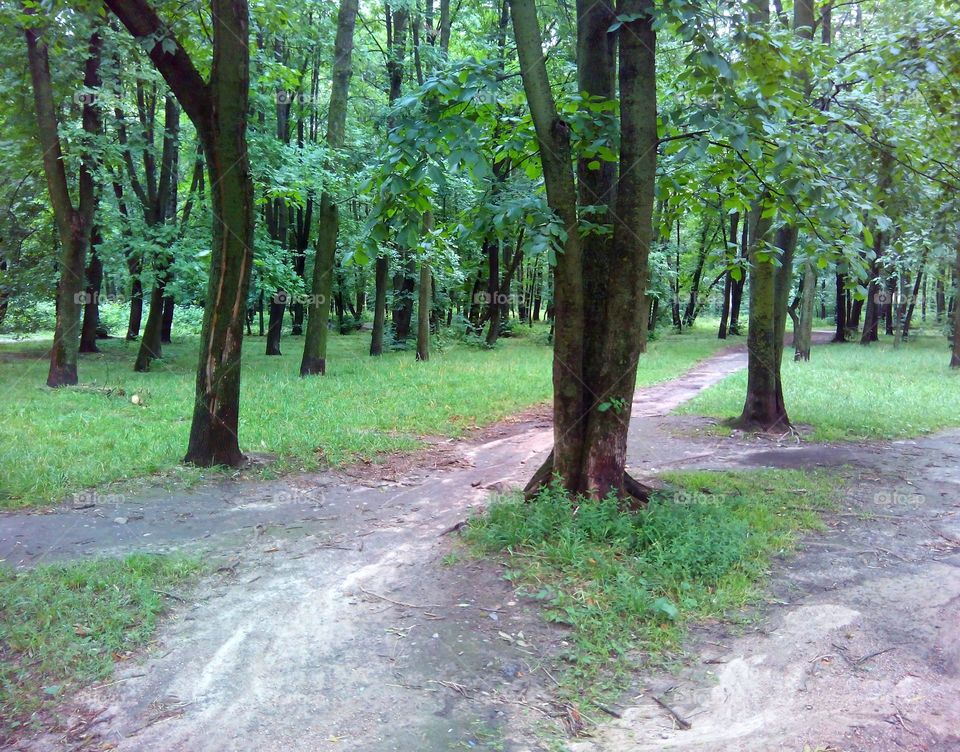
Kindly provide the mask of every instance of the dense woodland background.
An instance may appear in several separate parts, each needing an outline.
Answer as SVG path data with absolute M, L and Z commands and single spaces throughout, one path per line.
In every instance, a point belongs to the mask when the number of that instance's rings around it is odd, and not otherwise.
M 426 0 L 315 2 L 45 2 L 2 3 L 0 90 L 0 331 L 18 336 L 57 328 L 49 384 L 76 382 L 75 339 L 81 352 L 95 352 L 104 336 L 140 340 L 133 369 L 148 371 L 172 337 L 198 334 L 206 305 L 197 407 L 188 460 L 236 463 L 240 450 L 206 451 L 219 424 L 236 427 L 240 325 L 269 356 L 303 348 L 301 376 L 326 372 L 328 329 L 370 338 L 370 355 L 409 347 L 423 361 L 439 331 L 488 348 L 519 326 L 556 320 L 558 260 L 569 259 L 572 222 L 583 245 L 586 307 L 577 324 L 584 339 L 626 343 L 624 353 L 596 357 L 629 360 L 664 328 L 688 329 L 705 313 L 719 318 L 719 338 L 751 333 L 751 379 L 743 421 L 764 428 L 789 425 L 778 377 L 786 318 L 792 318 L 798 359 L 809 358 L 813 319 L 828 319 L 837 339 L 906 338 L 921 320 L 950 336 L 960 264 L 960 47 L 957 9 L 942 0 L 839 2 L 622 2 Z M 580 197 L 572 220 L 545 190 L 546 156 L 524 53 L 544 68 Z M 601 300 L 620 272 L 615 249 L 620 223 L 635 234 L 636 255 L 622 272 L 636 277 L 627 312 Z M 657 86 L 632 103 L 656 119 L 653 147 L 640 149 L 626 117 L 629 85 L 653 83 Z M 630 397 L 590 382 L 590 352 L 585 370 L 593 411 L 620 412 Z M 653 219 L 619 220 L 617 210 L 649 190 Z M 656 178 L 630 181 L 631 168 L 654 150 Z M 523 38 L 524 23 L 537 20 L 541 39 Z M 590 269 L 591 259 L 610 252 L 605 270 Z

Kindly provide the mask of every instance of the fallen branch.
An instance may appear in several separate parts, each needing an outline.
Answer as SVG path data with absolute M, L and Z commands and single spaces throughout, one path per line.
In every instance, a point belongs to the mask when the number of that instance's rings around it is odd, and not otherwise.
M 668 713 L 682 730 L 689 730 L 692 726 L 692 724 L 681 716 L 671 707 L 662 700 L 651 693 L 650 698 Z
M 441 606 L 435 605 L 419 605 L 398 601 L 366 589 L 362 586 L 358 586 L 363 593 L 367 595 L 387 602 L 398 606 L 417 609 L 427 609 L 442 608 Z

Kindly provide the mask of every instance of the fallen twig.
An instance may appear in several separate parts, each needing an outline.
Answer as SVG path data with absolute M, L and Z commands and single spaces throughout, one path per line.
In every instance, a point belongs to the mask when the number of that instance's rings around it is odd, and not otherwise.
M 688 730 L 692 727 L 691 723 L 678 714 L 676 711 L 662 700 L 654 695 L 650 694 L 650 698 L 669 714 L 680 728 L 684 730 Z
M 362 586 L 358 586 L 361 591 L 365 594 L 398 606 L 419 609 L 426 609 L 441 608 L 441 606 L 435 605 L 422 605 L 412 604 L 395 600 L 383 595 L 367 590 Z

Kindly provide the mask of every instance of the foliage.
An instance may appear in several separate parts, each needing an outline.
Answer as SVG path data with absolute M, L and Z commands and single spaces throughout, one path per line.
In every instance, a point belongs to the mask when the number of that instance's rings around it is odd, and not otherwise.
M 808 510 L 830 506 L 835 481 L 819 474 L 794 471 L 753 471 L 745 472 L 681 472 L 668 475 L 669 488 L 656 494 L 645 509 L 626 512 L 614 497 L 598 502 L 572 498 L 551 487 L 530 501 L 507 497 L 491 505 L 485 515 L 472 519 L 465 535 L 479 552 L 504 552 L 508 577 L 522 594 L 541 604 L 546 620 L 571 627 L 570 648 L 564 656 L 570 667 L 564 683 L 570 693 L 598 693 L 608 679 L 619 677 L 638 661 L 677 649 L 685 626 L 700 619 L 743 616 L 745 607 L 758 601 L 771 560 L 788 552 L 795 545 L 797 531 L 817 526 L 817 517 Z M 802 495 L 804 509 L 798 509 L 797 496 Z

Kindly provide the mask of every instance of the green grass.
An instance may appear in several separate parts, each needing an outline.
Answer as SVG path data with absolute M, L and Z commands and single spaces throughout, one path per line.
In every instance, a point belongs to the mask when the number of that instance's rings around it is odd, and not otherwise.
M 0 719 L 0 739 L 30 721 L 28 716 L 78 683 L 101 681 L 110 675 L 114 661 L 147 642 L 163 609 L 165 596 L 157 592 L 175 587 L 200 569 L 197 560 L 139 554 L 120 560 L 102 560 L 43 566 L 15 573 L 8 569 L 0 569 Z
M 661 657 L 677 647 L 686 625 L 699 620 L 736 617 L 759 599 L 771 560 L 792 550 L 799 531 L 820 526 L 815 509 L 832 507 L 837 481 L 819 473 L 765 470 L 741 472 L 677 472 L 664 476 L 670 490 L 657 494 L 644 510 L 624 512 L 615 501 L 575 502 L 555 490 L 546 491 L 530 503 L 511 497 L 494 503 L 484 515 L 470 521 L 465 538 L 478 552 L 505 552 L 509 577 L 523 593 L 542 603 L 546 619 L 571 626 L 570 648 L 564 656 L 570 667 L 561 683 L 571 694 L 600 693 L 613 686 L 640 660 Z
M 269 472 L 311 469 L 419 446 L 424 435 L 459 436 L 470 428 L 494 422 L 520 410 L 551 399 L 551 349 L 544 343 L 546 330 L 540 326 L 489 351 L 449 341 L 426 363 L 416 363 L 412 352 L 392 352 L 374 360 L 367 355 L 370 335 L 331 336 L 327 376 L 301 380 L 297 375 L 303 339 L 284 337 L 282 357 L 265 357 L 263 338 L 249 338 L 245 346 L 240 428 L 241 447 L 246 451 L 272 452 L 281 458 Z M 195 480 L 201 472 L 178 465 L 186 449 L 194 390 L 197 341 L 189 340 L 164 348 L 164 359 L 147 375 L 131 371 L 138 344 L 117 339 L 103 342 L 103 354 L 82 356 L 80 365 L 81 387 L 53 391 L 45 387 L 47 342 L 0 344 L 0 508 L 49 503 L 81 489 L 163 473 L 165 479 Z M 638 383 L 643 386 L 676 376 L 723 345 L 705 330 L 654 341 L 639 370 Z M 143 407 L 132 403 L 133 394 L 143 399 Z
M 814 440 L 833 441 L 892 439 L 914 437 L 952 426 L 960 426 L 960 374 L 948 368 L 950 356 L 944 336 L 922 336 L 903 344 L 897 349 L 887 342 L 863 346 L 856 344 L 814 346 L 810 363 L 797 363 L 785 359 L 782 370 L 786 408 L 793 423 L 812 425 Z M 677 412 L 727 418 L 740 415 L 746 390 L 746 372 L 738 372 L 678 408 Z

